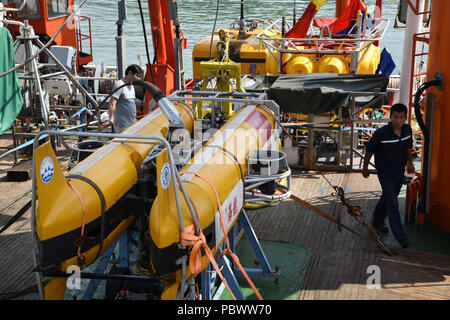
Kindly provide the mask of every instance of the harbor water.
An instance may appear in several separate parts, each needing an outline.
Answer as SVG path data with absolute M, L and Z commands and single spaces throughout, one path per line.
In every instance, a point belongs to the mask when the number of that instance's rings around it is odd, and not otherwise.
M 80 10 L 81 14 L 91 18 L 94 64 L 103 63 L 107 65 L 116 65 L 116 43 L 118 12 L 117 0 L 89 0 Z M 192 78 L 192 49 L 197 42 L 212 32 L 218 0 L 178 0 L 178 16 L 184 36 L 187 40 L 187 49 L 183 51 L 183 60 L 186 78 Z M 123 27 L 123 33 L 126 38 L 126 64 L 136 63 L 145 66 L 147 59 L 142 25 L 137 0 L 127 0 L 127 18 Z M 285 16 L 292 25 L 293 10 L 294 4 L 297 9 L 297 19 L 299 18 L 310 1 L 306 0 L 245 0 L 245 18 L 269 19 L 273 21 Z M 387 31 L 380 46 L 387 49 L 391 54 L 397 66 L 392 74 L 400 74 L 404 29 L 397 29 L 393 28 L 399 0 L 383 0 L 383 17 L 390 20 Z M 219 6 L 216 29 L 227 27 L 240 16 L 240 0 L 221 0 Z M 149 43 L 150 55 L 150 60 L 153 61 L 153 55 L 148 6 L 147 1 L 141 0 Z M 315 17 L 334 17 L 335 11 L 335 1 L 328 0 L 318 12 Z M 365 0 L 366 4 L 369 8 L 369 13 L 373 12 L 375 0 Z M 141 63 L 138 58 L 140 53 L 142 56 Z M 76 0 L 76 6 L 82 1 Z

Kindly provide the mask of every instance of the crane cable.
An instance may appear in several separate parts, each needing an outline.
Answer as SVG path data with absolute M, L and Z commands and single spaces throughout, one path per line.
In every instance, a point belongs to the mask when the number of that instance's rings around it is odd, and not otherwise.
M 217 4 L 216 9 L 215 18 L 212 30 L 211 36 L 210 49 L 209 60 L 213 59 L 212 58 L 212 49 L 214 33 L 217 21 L 219 8 L 220 4 L 220 0 L 217 0 Z
M 153 84 L 155 84 L 155 80 L 153 72 L 151 65 L 150 58 L 148 43 L 146 31 L 145 24 L 141 2 L 141 0 L 138 0 L 139 10 L 140 10 L 140 14 L 143 30 L 145 44 L 147 57 L 148 65 L 150 71 L 151 77 Z

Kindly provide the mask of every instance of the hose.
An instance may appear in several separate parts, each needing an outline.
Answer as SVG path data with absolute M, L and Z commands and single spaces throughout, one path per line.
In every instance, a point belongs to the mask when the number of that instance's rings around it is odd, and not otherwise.
M 156 86 L 153 84 L 146 81 L 138 80 L 137 81 L 133 81 L 128 84 L 136 85 L 140 86 L 149 91 L 156 103 L 158 103 L 162 98 L 166 97 L 164 93 Z
M 440 86 L 442 85 L 442 81 L 441 79 L 437 79 L 425 83 L 420 86 L 417 91 L 414 100 L 414 109 L 416 118 L 419 125 L 421 129 L 425 139 L 427 142 L 429 139 L 429 133 L 430 135 L 429 129 L 424 122 L 419 103 L 420 103 L 420 99 L 424 91 L 430 87 L 435 86 Z
M 105 236 L 105 221 L 106 201 L 102 191 L 101 190 L 96 183 L 86 177 L 79 175 L 73 175 L 69 174 L 66 178 L 67 179 L 78 179 L 87 183 L 96 191 L 99 197 L 101 205 L 101 212 L 100 233 L 99 248 L 96 255 L 94 259 L 94 261 L 98 259 L 103 249 L 103 247 Z M 70 184 L 69 180 L 68 182 L 69 186 L 75 191 L 74 187 Z M 81 203 L 83 201 L 81 197 L 80 199 Z M 76 193 L 78 194 L 77 190 Z
M 418 213 L 421 214 L 425 213 L 426 209 L 427 195 L 428 166 L 429 144 L 430 132 L 430 128 L 426 126 L 425 121 L 424 123 L 419 103 L 422 95 L 425 90 L 433 86 L 437 86 L 438 87 L 443 85 L 443 79 L 436 79 L 425 83 L 420 86 L 417 91 L 414 100 L 414 108 L 416 119 L 422 131 L 424 138 L 423 148 L 423 152 L 422 156 L 425 161 L 423 161 L 422 176 L 422 192 L 417 209 Z
M 161 110 L 167 119 L 175 126 L 179 125 L 183 126 L 182 120 L 178 112 L 174 107 L 170 101 L 162 91 L 158 87 L 151 83 L 146 81 L 139 80 L 133 81 L 125 83 L 114 90 L 101 102 L 94 112 L 96 112 L 115 92 L 119 90 L 123 87 L 129 85 L 137 85 L 142 87 L 146 90 L 150 92 L 155 102 L 160 106 Z
M 134 81 L 127 83 L 125 83 L 114 90 L 107 96 L 104 98 L 98 106 L 93 112 L 94 113 L 105 104 L 108 99 L 116 92 L 126 86 L 131 85 L 136 85 L 141 86 L 148 90 L 150 92 L 156 103 L 161 99 L 165 97 L 164 93 L 157 87 L 153 84 L 145 81 L 139 80 L 135 81 Z

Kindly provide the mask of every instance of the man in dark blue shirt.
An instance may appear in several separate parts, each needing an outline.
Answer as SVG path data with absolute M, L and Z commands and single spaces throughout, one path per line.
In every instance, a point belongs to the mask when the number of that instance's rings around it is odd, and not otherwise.
M 407 107 L 401 103 L 392 105 L 390 112 L 390 122 L 386 125 L 376 130 L 368 144 L 367 143 L 362 173 L 365 178 L 369 177 L 368 165 L 373 153 L 375 156 L 375 166 L 377 170 L 377 174 L 382 190 L 382 195 L 377 204 L 374 212 L 372 226 L 379 232 L 386 234 L 390 231 L 384 223 L 387 216 L 393 235 L 403 248 L 411 247 L 411 243 L 406 234 L 401 221 L 398 202 L 398 195 L 401 189 L 404 179 L 405 165 L 408 173 L 414 173 L 415 169 L 412 162 L 412 155 L 413 139 L 411 127 L 405 123 L 407 115 Z

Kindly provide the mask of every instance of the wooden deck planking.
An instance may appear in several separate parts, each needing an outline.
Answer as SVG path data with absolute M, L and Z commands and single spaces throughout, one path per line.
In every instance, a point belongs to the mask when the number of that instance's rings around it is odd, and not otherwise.
M 338 232 L 337 226 L 291 200 L 287 200 L 279 205 L 257 210 L 246 211 L 260 240 L 265 240 L 294 243 L 304 247 L 313 253 L 299 299 L 450 299 L 450 274 L 440 271 L 401 265 L 397 263 L 382 261 L 386 257 L 377 248 L 345 230 Z M 35 285 L 35 277 L 32 268 L 30 222 L 30 210 L 17 223 L 0 236 L 0 253 L 4 258 L 0 263 L 0 273 L 2 277 L 0 292 L 19 291 Z M 293 194 L 309 202 L 325 212 L 335 217 L 340 209 L 343 223 L 368 238 L 368 232 L 349 216 L 336 198 L 330 196 L 332 189 L 320 175 L 300 173 L 293 171 L 291 187 Z M 332 184 L 350 188 L 349 196 L 353 205 L 361 205 L 365 220 L 369 221 L 380 190 L 376 176 L 372 175 L 366 180 L 359 174 L 334 173 L 326 175 Z M 16 183 L 5 182 L 1 175 L 2 182 L 0 186 L 0 227 L 31 198 L 23 196 L 31 187 L 31 181 Z M 365 284 L 367 278 L 366 269 L 370 264 L 378 264 L 383 271 L 381 290 L 368 290 Z M 420 274 L 418 281 L 407 277 L 399 278 L 398 273 Z M 425 264 L 431 264 L 433 256 L 422 255 L 418 262 Z M 411 253 L 410 260 L 416 258 L 417 254 Z M 445 258 L 435 258 L 441 259 L 446 266 Z M 15 195 L 10 192 L 14 187 Z
M 260 240 L 283 241 L 299 244 L 313 253 L 299 299 L 434 299 L 450 299 L 450 275 L 442 271 L 434 270 L 420 271 L 421 267 L 410 267 L 381 260 L 388 257 L 367 240 L 372 238 L 367 229 L 357 223 L 346 211 L 336 199 L 330 196 L 332 190 L 328 188 L 328 184 L 323 178 L 311 180 L 311 175 L 294 174 L 291 186 L 293 194 L 309 202 L 334 217 L 341 209 L 341 222 L 362 235 L 361 238 L 345 230 L 339 232 L 336 225 L 289 200 L 274 207 L 249 211 L 249 217 Z M 351 189 L 348 195 L 352 204 L 361 206 L 363 214 L 362 220 L 370 222 L 373 210 L 380 194 L 380 187 L 376 176 L 372 175 L 366 180 L 359 174 L 336 173 L 326 175 L 332 184 Z M 371 265 L 378 265 L 382 271 L 381 285 L 383 289 L 369 289 L 366 284 L 368 278 L 367 269 Z M 440 257 L 430 254 L 412 251 L 406 258 L 409 261 L 418 255 L 422 257 L 429 257 L 428 261 L 439 261 L 450 269 L 450 257 Z M 399 249 L 402 257 L 410 251 Z M 398 277 L 398 272 L 403 273 L 404 277 Z M 427 279 L 426 274 L 435 275 Z M 277 221 L 286 218 L 285 222 Z M 319 190 L 324 190 L 322 195 Z
M 352 244 L 350 249 L 352 252 L 352 263 L 357 266 L 361 266 L 362 268 L 361 272 L 359 272 L 359 277 L 356 277 L 356 283 L 364 283 L 367 278 L 367 268 L 371 263 L 372 258 L 367 257 L 370 256 L 377 251 L 377 249 L 371 248 L 367 254 L 364 254 L 364 252 L 368 246 L 361 246 L 357 239 Z M 370 222 L 371 218 L 371 212 L 368 201 L 364 199 L 359 200 L 354 201 L 354 205 L 359 205 L 364 215 L 362 218 L 366 221 Z M 351 285 L 350 288 L 350 299 L 358 299 L 361 295 L 360 291 L 361 285 Z M 352 186 L 358 185 L 362 183 L 361 179 L 365 179 L 359 175 L 350 175 L 349 185 Z M 359 227 L 362 235 L 367 234 L 367 233 L 363 227 Z M 346 282 L 351 282 L 351 274 Z M 357 238 L 354 234 L 352 236 Z M 361 242 L 364 240 L 360 240 Z M 361 297 L 362 299 L 365 297 Z
M 328 225 L 318 223 L 318 219 L 323 219 L 305 208 L 300 206 L 294 202 L 291 202 L 295 205 L 302 216 L 302 220 L 306 221 L 301 234 L 298 235 L 294 241 L 302 245 L 309 250 L 313 252 L 317 252 L 316 247 L 319 243 L 321 243 L 328 233 Z M 323 179 L 316 180 L 318 176 L 313 176 L 314 183 L 310 183 L 311 187 L 308 191 L 308 193 L 302 193 L 302 190 L 294 189 L 292 190 L 294 194 L 308 201 L 316 197 L 320 190 L 329 187 Z M 318 273 L 312 271 L 312 269 L 319 265 L 323 265 L 325 262 L 324 258 L 319 252 L 316 259 L 316 255 L 312 261 L 311 261 L 308 272 L 309 280 L 305 279 L 316 286 L 324 271 L 324 268 L 318 268 Z M 310 298 L 315 299 L 315 292 L 311 292 L 314 294 Z M 333 181 L 332 176 L 328 177 Z
M 36 277 L 34 272 L 32 272 L 33 266 L 31 228 L 31 208 L 23 216 L 0 235 L 0 256 L 3 257 L 0 261 L 0 299 L 6 299 L 9 295 L 1 295 L 4 293 L 26 291 L 36 286 Z M 31 198 L 31 191 L 32 183 L 31 179 L 23 182 L 13 182 L 7 181 L 7 171 L 14 168 L 14 156 L 12 153 L 1 159 L 0 164 L 0 228 L 24 206 Z M 31 164 L 30 157 L 19 152 L 19 165 L 15 167 L 18 169 L 29 168 Z M 64 147 L 59 147 L 56 154 L 60 162 L 67 161 L 70 154 Z M 4 146 L 11 145 L 8 139 L 0 139 L 0 145 Z M 76 143 L 77 139 L 65 139 L 70 144 Z
M 4 293 L 17 292 L 29 288 L 35 285 L 35 276 L 32 271 L 33 265 L 32 261 L 31 248 L 30 220 L 31 210 L 29 209 L 24 215 L 0 235 L 0 267 L 0 299 L 5 299 L 9 296 Z M 31 189 L 31 180 L 20 182 L 11 182 L 7 181 L 7 169 L 11 168 L 14 160 L 14 155 L 9 155 L 1 160 L 0 167 L 0 229 L 30 200 L 29 192 Z
M 328 269 L 325 275 L 330 280 L 322 280 L 321 290 L 318 291 L 316 298 L 321 299 L 347 299 L 356 294 L 355 285 L 345 285 L 349 283 L 359 282 L 366 269 L 366 265 L 360 260 L 364 255 L 358 248 L 371 249 L 362 239 L 346 231 L 340 233 L 335 233 L 337 238 L 332 253 L 327 260 L 327 265 Z M 341 216 L 342 222 L 353 229 L 364 236 L 364 228 L 359 225 L 351 216 L 347 214 L 345 208 L 342 208 Z M 352 190 L 352 182 L 347 180 L 341 186 L 344 188 L 350 187 Z M 357 201 L 352 201 L 352 204 L 364 206 L 363 204 Z M 344 264 L 341 268 L 337 266 Z M 326 255 L 326 251 L 322 252 Z M 355 253 L 357 255 L 349 255 Z
M 4 257 L 0 262 L 0 273 L 2 278 L 0 286 L 0 299 L 7 299 L 6 293 L 21 291 L 32 287 L 36 284 L 35 280 L 35 276 L 32 271 L 33 267 L 32 257 L 31 229 L 30 222 L 31 210 L 29 209 L 17 222 L 0 235 L 0 256 Z M 25 197 L 25 201 L 21 200 L 16 204 L 9 208 L 19 208 L 15 212 L 19 210 L 29 199 Z M 3 219 L 1 225 L 3 226 L 6 221 L 5 216 L 9 219 L 12 215 L 5 215 L 4 210 L 1 214 Z
M 307 213 L 315 215 L 315 222 L 316 226 L 312 230 L 306 242 L 312 250 L 314 252 L 322 252 L 322 250 L 327 250 L 330 255 L 322 255 L 321 264 L 320 268 L 321 272 L 315 276 L 317 276 L 316 285 L 331 287 L 335 287 L 338 285 L 333 274 L 335 270 L 333 268 L 335 258 L 336 260 L 337 251 L 336 247 L 340 245 L 340 237 L 337 228 L 332 228 L 329 222 L 325 223 L 322 223 L 322 218 L 311 212 Z M 341 206 L 337 202 L 328 203 L 328 198 L 320 199 L 316 197 L 311 202 L 315 205 L 335 218 L 339 210 L 341 210 Z M 334 174 L 332 175 L 328 175 L 327 179 L 334 185 L 343 185 L 342 176 Z M 321 186 L 327 195 L 331 191 L 329 185 L 323 178 Z M 319 296 L 315 295 L 314 299 L 328 299 L 332 298 L 326 292 L 324 296 Z M 312 265 L 312 271 L 318 269 L 319 266 Z M 326 283 L 322 281 L 326 279 Z

